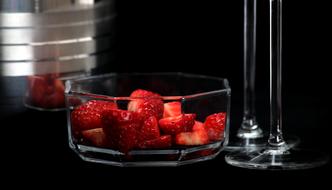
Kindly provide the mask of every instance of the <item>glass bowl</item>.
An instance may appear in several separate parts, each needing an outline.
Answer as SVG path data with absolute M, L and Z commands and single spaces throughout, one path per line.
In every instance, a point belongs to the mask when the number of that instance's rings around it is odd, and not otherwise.
M 110 74 L 86 77 L 66 81 L 65 97 L 67 110 L 67 114 L 69 145 L 84 161 L 120 166 L 175 166 L 213 159 L 220 153 L 227 144 L 228 140 L 230 102 L 231 92 L 227 79 L 182 73 L 116 74 Z

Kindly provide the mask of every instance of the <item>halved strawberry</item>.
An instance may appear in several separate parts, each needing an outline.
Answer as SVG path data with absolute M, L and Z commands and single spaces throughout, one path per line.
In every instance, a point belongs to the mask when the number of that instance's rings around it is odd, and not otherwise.
M 74 130 L 74 131 L 78 132 L 79 131 L 97 128 L 102 128 L 101 115 L 104 111 L 115 109 L 118 107 L 115 103 L 111 102 L 96 100 L 91 100 L 77 107 L 72 111 L 71 116 L 71 124 Z
M 133 149 L 133 148 L 137 147 L 138 142 L 138 138 L 137 127 L 135 124 L 130 124 L 126 125 L 122 125 L 116 130 L 115 134 L 113 134 L 109 137 L 111 138 L 115 136 L 115 139 L 113 139 L 113 144 L 117 144 L 118 149 L 122 152 L 126 153 Z M 118 141 L 116 143 L 114 140 Z
M 128 111 L 124 110 L 116 109 L 111 109 L 109 110 L 105 110 L 102 114 L 102 121 L 104 125 L 109 126 L 116 126 L 132 124 L 136 124 L 138 128 L 140 125 L 142 120 L 140 116 L 135 112 Z
M 164 119 L 166 117 L 170 117 L 177 116 L 182 114 L 181 107 L 181 102 L 176 102 L 176 101 L 174 102 L 169 102 L 164 104 L 164 111 L 163 115 Z
M 88 142 L 95 146 L 100 147 L 107 147 L 108 145 L 106 136 L 102 128 L 98 128 L 94 129 L 86 130 L 82 131 L 82 134 L 83 140 Z
M 219 112 L 221 113 L 216 113 L 211 115 L 207 117 L 205 121 L 204 126 L 207 131 L 209 138 L 211 141 L 222 140 L 224 131 L 226 119 L 226 113 L 224 112 Z
M 142 149 L 155 149 L 168 148 L 172 146 L 172 139 L 170 135 L 163 135 L 165 136 L 161 136 L 155 139 L 146 141 L 139 144 L 138 147 Z
M 179 145 L 201 145 L 209 143 L 209 138 L 207 132 L 204 127 L 204 124 L 200 122 L 196 121 L 195 120 L 195 124 L 193 127 L 193 132 L 185 132 L 177 134 L 175 138 L 175 143 Z
M 191 131 L 193 126 L 195 122 L 196 114 L 182 114 L 178 116 L 164 118 L 159 120 L 159 126 L 163 133 L 171 135 L 175 135 L 182 132 L 186 132 Z
M 138 114 L 134 112 L 127 111 L 123 110 L 116 109 L 112 110 L 108 110 L 102 113 L 102 117 L 103 129 L 109 140 L 112 147 L 116 148 L 122 152 L 126 153 L 133 149 L 133 148 L 137 146 L 138 142 L 139 134 L 139 130 L 141 126 L 141 120 Z
M 128 110 L 131 111 L 136 112 L 141 115 L 141 116 L 144 120 L 150 117 L 150 116 L 154 116 L 158 119 L 162 118 L 164 108 L 162 99 L 160 95 L 152 92 L 140 89 L 133 91 L 133 93 L 129 96 L 134 99 L 130 101 L 128 105 Z
M 157 121 L 156 117 L 152 116 L 145 120 L 139 132 L 140 133 L 139 140 L 141 142 L 143 142 L 149 140 L 155 139 L 159 137 L 160 137 L 160 133 L 158 125 L 158 121 Z

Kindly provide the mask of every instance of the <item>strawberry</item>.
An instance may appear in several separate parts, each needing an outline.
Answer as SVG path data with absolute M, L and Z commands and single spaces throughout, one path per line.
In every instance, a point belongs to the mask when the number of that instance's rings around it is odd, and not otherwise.
M 159 94 L 149 91 L 141 89 L 136 89 L 138 90 L 133 91 L 130 96 L 130 97 L 135 98 L 150 97 L 156 97 L 154 96 L 158 97 L 160 96 Z
M 141 142 L 158 138 L 159 136 L 160 138 L 160 133 L 158 125 L 158 121 L 157 121 L 156 117 L 152 116 L 145 120 L 140 130 L 140 138 L 139 136 L 140 142 Z
M 181 115 L 182 111 L 181 113 L 181 102 L 176 102 L 176 101 L 174 102 L 169 102 L 164 104 L 164 111 L 163 115 L 164 119 L 166 117 L 171 117 Z
M 163 135 L 165 136 L 161 136 L 155 139 L 146 141 L 139 144 L 138 147 L 142 149 L 155 149 L 168 148 L 172 146 L 172 139 L 170 135 Z
M 118 149 L 122 152 L 127 153 L 135 147 L 137 146 L 138 142 L 138 138 L 136 125 L 134 124 L 129 124 L 127 125 L 122 125 L 116 130 L 115 137 L 115 139 L 113 139 L 112 143 L 117 145 Z M 110 138 L 113 136 L 115 136 L 111 134 Z M 113 141 L 116 140 L 117 140 L 117 142 Z
M 139 127 L 142 121 L 139 115 L 135 112 L 128 111 L 124 110 L 116 109 L 112 109 L 108 110 L 105 110 L 102 115 L 102 121 L 104 125 L 109 126 L 119 126 L 124 125 L 135 124 Z
M 96 100 L 91 100 L 86 103 L 79 106 L 74 109 L 71 114 L 71 124 L 75 132 L 79 131 L 91 129 L 98 128 L 102 127 L 101 116 L 104 111 L 115 109 L 118 107 L 115 103 L 111 102 Z
M 159 124 L 160 128 L 165 134 L 174 135 L 178 134 L 178 133 L 191 131 L 193 126 L 195 122 L 196 114 L 182 114 L 178 116 L 169 117 L 165 118 L 159 120 Z
M 102 128 L 97 128 L 93 129 L 87 130 L 82 131 L 82 136 L 84 140 L 90 143 L 95 146 L 100 147 L 107 147 L 107 139 L 105 134 Z
M 226 113 L 222 112 L 218 113 L 216 113 L 211 115 L 207 117 L 204 124 L 205 128 L 206 129 L 210 140 L 212 141 L 221 140 L 223 136 L 225 126 L 226 118 Z
M 194 131 L 205 130 L 204 125 L 202 122 L 196 121 L 195 122 L 195 123 L 192 129 L 192 131 Z
M 196 121 L 195 120 L 195 124 L 193 127 L 193 132 L 183 132 L 176 135 L 175 139 L 175 143 L 179 145 L 201 145 L 206 144 L 209 142 L 209 138 L 207 132 L 204 127 L 203 123 Z
M 133 91 L 130 97 L 134 99 L 130 101 L 128 105 L 128 110 L 131 111 L 136 112 L 141 115 L 141 116 L 144 120 L 150 117 L 150 116 L 154 116 L 158 119 L 162 118 L 164 108 L 162 99 L 160 95 L 152 92 L 140 89 Z
M 128 153 L 132 149 L 137 146 L 138 142 L 139 132 L 141 125 L 141 119 L 137 113 L 118 109 L 114 109 L 112 110 L 108 110 L 103 112 L 102 117 L 103 129 L 110 141 L 111 146 L 121 151 L 121 152 Z

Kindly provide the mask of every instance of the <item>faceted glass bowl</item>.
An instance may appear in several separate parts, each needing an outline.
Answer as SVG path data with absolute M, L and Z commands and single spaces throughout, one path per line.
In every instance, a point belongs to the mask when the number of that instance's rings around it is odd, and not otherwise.
M 231 91 L 227 79 L 182 73 L 172 73 L 126 74 L 111 74 L 86 77 L 66 81 L 65 96 L 67 111 L 69 146 L 85 161 L 118 166 L 174 166 L 198 162 L 211 159 L 217 156 L 227 144 L 228 140 L 230 104 Z M 161 148 L 153 148 L 147 149 L 133 148 L 127 152 L 123 152 L 117 149 L 106 146 L 98 146 L 100 141 L 95 139 L 91 144 L 80 132 L 74 130 L 73 125 L 72 111 L 92 100 L 98 100 L 116 103 L 118 108 L 122 110 L 126 110 L 130 101 L 140 99 L 140 97 L 130 97 L 130 94 L 137 89 L 145 89 L 160 94 L 163 103 L 171 102 L 175 101 L 181 103 L 181 113 L 192 113 L 196 114 L 196 121 L 203 123 L 207 117 L 213 114 L 221 113 L 225 114 L 224 125 L 224 129 L 218 138 L 203 144 L 189 145 L 179 145 L 175 143 L 175 135 L 171 135 L 172 141 L 171 147 Z M 97 134 L 101 131 L 103 127 L 100 125 L 100 130 Z

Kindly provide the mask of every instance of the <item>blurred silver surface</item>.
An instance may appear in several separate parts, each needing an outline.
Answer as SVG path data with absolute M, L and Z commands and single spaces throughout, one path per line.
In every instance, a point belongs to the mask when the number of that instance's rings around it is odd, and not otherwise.
M 2 0 L 0 3 L 0 76 L 20 76 L 53 73 L 82 72 L 88 72 L 93 69 L 108 62 L 108 54 L 111 48 L 112 40 L 114 40 L 114 23 L 116 15 L 114 4 L 114 0 Z

